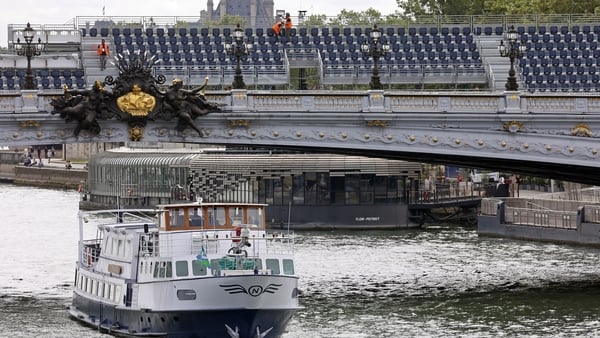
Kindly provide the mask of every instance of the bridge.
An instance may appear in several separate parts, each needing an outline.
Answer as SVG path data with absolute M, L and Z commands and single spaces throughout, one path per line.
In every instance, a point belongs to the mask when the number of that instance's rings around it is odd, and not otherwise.
M 332 90 L 333 86 L 366 85 L 372 73 L 373 59 L 359 54 L 361 43 L 369 41 L 370 27 L 295 27 L 289 41 L 278 40 L 269 29 L 249 27 L 244 30 L 244 38 L 255 43 L 255 51 L 242 58 L 242 73 L 250 89 L 206 91 L 206 98 L 221 107 L 222 111 L 197 118 L 193 124 L 202 129 L 201 135 L 189 128 L 178 132 L 175 121 L 150 120 L 139 130 L 115 118 L 99 120 L 99 133 L 77 132 L 75 122 L 65 122 L 53 109 L 52 100 L 63 96 L 62 86 L 72 89 L 88 89 L 97 79 L 109 84 L 121 73 L 116 65 L 100 72 L 93 46 L 104 37 L 118 55 L 150 55 L 153 59 L 152 76 L 179 77 L 190 87 L 200 85 L 208 74 L 211 89 L 232 83 L 236 60 L 225 52 L 224 45 L 231 41 L 232 27 L 198 27 L 198 18 L 85 18 L 76 18 L 72 24 L 62 27 L 34 25 L 36 35 L 46 46 L 46 52 L 33 59 L 35 90 L 23 89 L 23 58 L 12 54 L 0 58 L 0 145 L 8 146 L 84 142 L 178 142 L 287 148 L 372 156 L 481 168 L 597 185 L 600 102 L 600 76 L 597 70 L 599 25 L 600 19 L 593 16 L 564 15 L 535 17 L 500 17 L 438 18 L 425 24 L 411 24 L 381 28 L 382 40 L 390 44 L 390 52 L 383 56 L 379 71 L 385 90 Z M 509 63 L 498 55 L 497 47 L 507 29 L 514 26 L 525 52 L 516 61 L 519 90 L 503 90 Z M 318 90 L 289 90 L 290 72 L 295 69 L 315 69 L 318 77 Z M 23 33 L 23 25 L 10 25 L 9 30 L 12 46 Z M 266 86 L 288 90 L 260 90 Z
M 545 93 L 511 92 L 458 92 L 424 93 L 392 91 L 260 91 L 232 90 L 205 93 L 208 100 L 220 104 L 224 111 L 199 117 L 194 123 L 203 130 L 201 136 L 189 128 L 181 132 L 175 131 L 175 121 L 150 121 L 136 139 L 146 142 L 176 142 L 302 149 L 308 151 L 343 153 L 492 169 L 591 184 L 600 183 L 597 173 L 599 163 L 600 97 L 587 93 L 560 95 Z M 52 111 L 51 100 L 62 94 L 33 90 L 23 90 L 0 94 L 0 144 L 7 146 L 86 142 L 132 142 L 131 131 L 127 123 L 115 119 L 99 121 L 102 130 L 95 136 L 85 130 L 74 136 L 75 122 L 66 122 Z

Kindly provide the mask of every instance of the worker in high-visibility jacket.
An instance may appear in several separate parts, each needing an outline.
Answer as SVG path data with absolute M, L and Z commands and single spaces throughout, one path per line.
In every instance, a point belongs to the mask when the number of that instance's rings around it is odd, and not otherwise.
M 109 47 L 106 43 L 104 39 L 102 39 L 100 44 L 97 47 L 97 54 L 99 55 L 100 59 L 100 68 L 102 71 L 106 69 L 106 63 L 108 58 L 109 52 Z
M 286 13 L 285 22 L 285 34 L 287 39 L 289 40 L 291 34 L 292 26 L 293 28 L 292 20 L 290 14 L 291 13 Z

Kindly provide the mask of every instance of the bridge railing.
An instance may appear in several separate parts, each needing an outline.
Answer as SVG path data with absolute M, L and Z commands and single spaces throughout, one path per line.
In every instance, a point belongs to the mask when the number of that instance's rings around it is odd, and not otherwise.
M 587 115 L 600 114 L 600 97 L 591 93 L 581 93 L 558 97 L 554 94 L 508 92 L 504 93 L 497 93 L 473 91 L 466 92 L 421 92 L 368 90 L 370 91 L 331 91 L 313 90 L 309 91 L 259 90 L 237 90 L 233 91 L 213 91 L 205 93 L 208 99 L 224 106 L 224 110 L 241 111 L 302 112 L 336 113 L 342 111 L 364 113 L 364 112 L 405 113 L 416 114 L 420 113 L 467 114 L 498 114 L 509 113 L 533 115 L 537 114 L 576 115 Z M 0 91 L 0 114 L 45 113 L 52 112 L 51 99 L 62 94 L 62 89 L 42 90 Z M 583 125 L 565 132 L 569 135 L 584 136 L 591 136 L 592 131 Z M 513 125 L 508 124 L 503 127 L 509 132 L 518 132 L 520 127 L 518 123 Z

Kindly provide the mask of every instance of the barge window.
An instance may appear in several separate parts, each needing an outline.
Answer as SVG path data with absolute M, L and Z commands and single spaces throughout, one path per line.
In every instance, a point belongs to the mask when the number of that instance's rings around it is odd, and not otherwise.
M 304 176 L 302 175 L 293 175 L 292 178 L 292 188 L 293 204 L 296 205 L 304 205 L 305 203 L 305 189 Z
M 270 270 L 271 270 L 271 274 L 280 274 L 280 270 L 279 261 L 278 259 L 266 259 L 266 268 Z
M 292 259 L 283 259 L 282 261 L 283 271 L 285 275 L 294 275 L 294 264 Z
M 345 205 L 359 205 L 359 197 L 360 175 L 347 175 L 345 178 Z
M 207 275 L 207 267 L 203 264 L 201 260 L 193 260 L 192 263 L 192 272 L 194 276 L 200 276 Z
M 188 266 L 188 261 L 176 261 L 176 276 L 180 277 L 184 277 L 189 275 Z

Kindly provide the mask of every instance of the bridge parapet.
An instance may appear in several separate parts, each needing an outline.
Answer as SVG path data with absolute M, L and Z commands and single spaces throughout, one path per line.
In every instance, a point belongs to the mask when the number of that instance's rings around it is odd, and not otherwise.
M 261 91 L 233 90 L 206 93 L 208 99 L 222 106 L 224 110 L 236 112 L 344 112 L 352 113 L 365 112 L 410 113 L 489 114 L 515 113 L 520 114 L 600 114 L 600 97 L 590 94 L 582 93 L 560 96 L 553 94 L 470 92 L 415 92 L 370 90 L 366 91 Z M 0 114 L 31 113 L 50 113 L 52 109 L 50 102 L 53 98 L 63 95 L 61 90 L 23 90 L 0 93 Z

